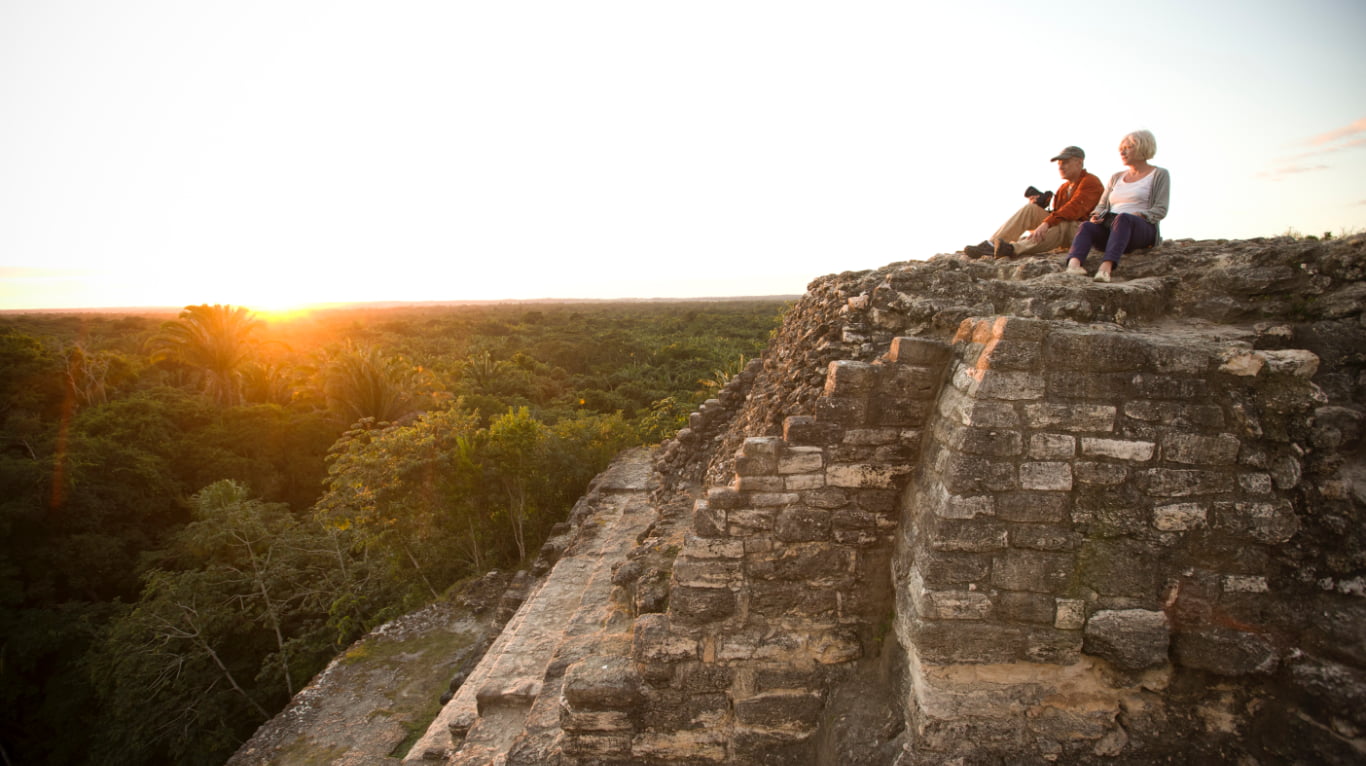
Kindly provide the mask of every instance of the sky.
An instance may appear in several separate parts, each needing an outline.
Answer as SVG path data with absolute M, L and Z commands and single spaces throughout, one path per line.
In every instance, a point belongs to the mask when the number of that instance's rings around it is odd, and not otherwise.
M 864 1 L 448 0 L 0 0 L 0 310 L 229 304 L 270 311 L 315 302 L 704 297 L 798 294 L 822 275 L 932 257 L 984 239 L 1020 204 L 1027 185 L 1055 190 L 1060 180 L 1050 158 L 1067 144 L 1085 148 L 1088 169 L 1105 179 L 1121 168 L 1116 146 L 1133 129 L 1151 129 L 1173 184 L 1164 238 L 1215 239 L 1366 231 L 1366 3 L 1356 0 L 1072 3 Z

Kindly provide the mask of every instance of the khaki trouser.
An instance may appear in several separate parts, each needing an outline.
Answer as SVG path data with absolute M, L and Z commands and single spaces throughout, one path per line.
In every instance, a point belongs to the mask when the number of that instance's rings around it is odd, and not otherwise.
M 1024 232 L 1034 230 L 1049 214 L 1042 208 L 1032 202 L 1028 202 L 1017 211 L 992 236 L 990 241 L 995 245 L 1003 241 L 1013 243 L 1016 255 L 1024 255 L 1048 252 L 1057 249 L 1069 247 L 1080 224 L 1076 221 L 1062 221 L 1055 225 L 1051 225 L 1040 241 L 1018 241 Z

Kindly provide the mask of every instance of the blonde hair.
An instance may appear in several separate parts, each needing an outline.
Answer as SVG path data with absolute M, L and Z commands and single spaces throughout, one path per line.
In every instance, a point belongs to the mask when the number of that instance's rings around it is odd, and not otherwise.
M 1149 160 L 1155 155 L 1157 148 L 1156 140 L 1152 132 L 1145 130 L 1139 130 L 1127 134 L 1121 141 L 1121 145 L 1127 142 L 1132 144 L 1137 153 L 1143 161 Z

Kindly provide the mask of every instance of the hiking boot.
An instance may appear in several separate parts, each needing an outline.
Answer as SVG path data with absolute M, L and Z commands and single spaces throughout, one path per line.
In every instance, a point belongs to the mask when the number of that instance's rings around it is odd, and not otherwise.
M 978 258 L 994 255 L 994 246 L 988 241 L 984 241 L 977 245 L 969 245 L 963 248 L 963 252 L 971 258 Z
M 998 244 L 995 250 L 994 254 L 997 259 L 1010 259 L 1016 257 L 1015 250 L 1012 244 L 1008 242 L 1003 241 Z

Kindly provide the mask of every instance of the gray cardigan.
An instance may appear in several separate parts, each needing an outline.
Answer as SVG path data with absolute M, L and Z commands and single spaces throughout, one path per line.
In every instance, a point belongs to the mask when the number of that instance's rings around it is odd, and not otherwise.
M 1169 204 L 1170 182 L 1169 173 L 1165 168 L 1154 166 L 1150 197 L 1148 201 L 1148 209 L 1138 214 L 1142 218 L 1152 224 L 1158 229 L 1155 244 L 1161 244 L 1160 226 L 1159 222 L 1166 216 Z M 1120 171 L 1111 177 L 1098 204 L 1092 213 L 1093 216 L 1102 216 L 1110 212 L 1110 204 L 1109 200 L 1112 189 L 1127 171 Z

